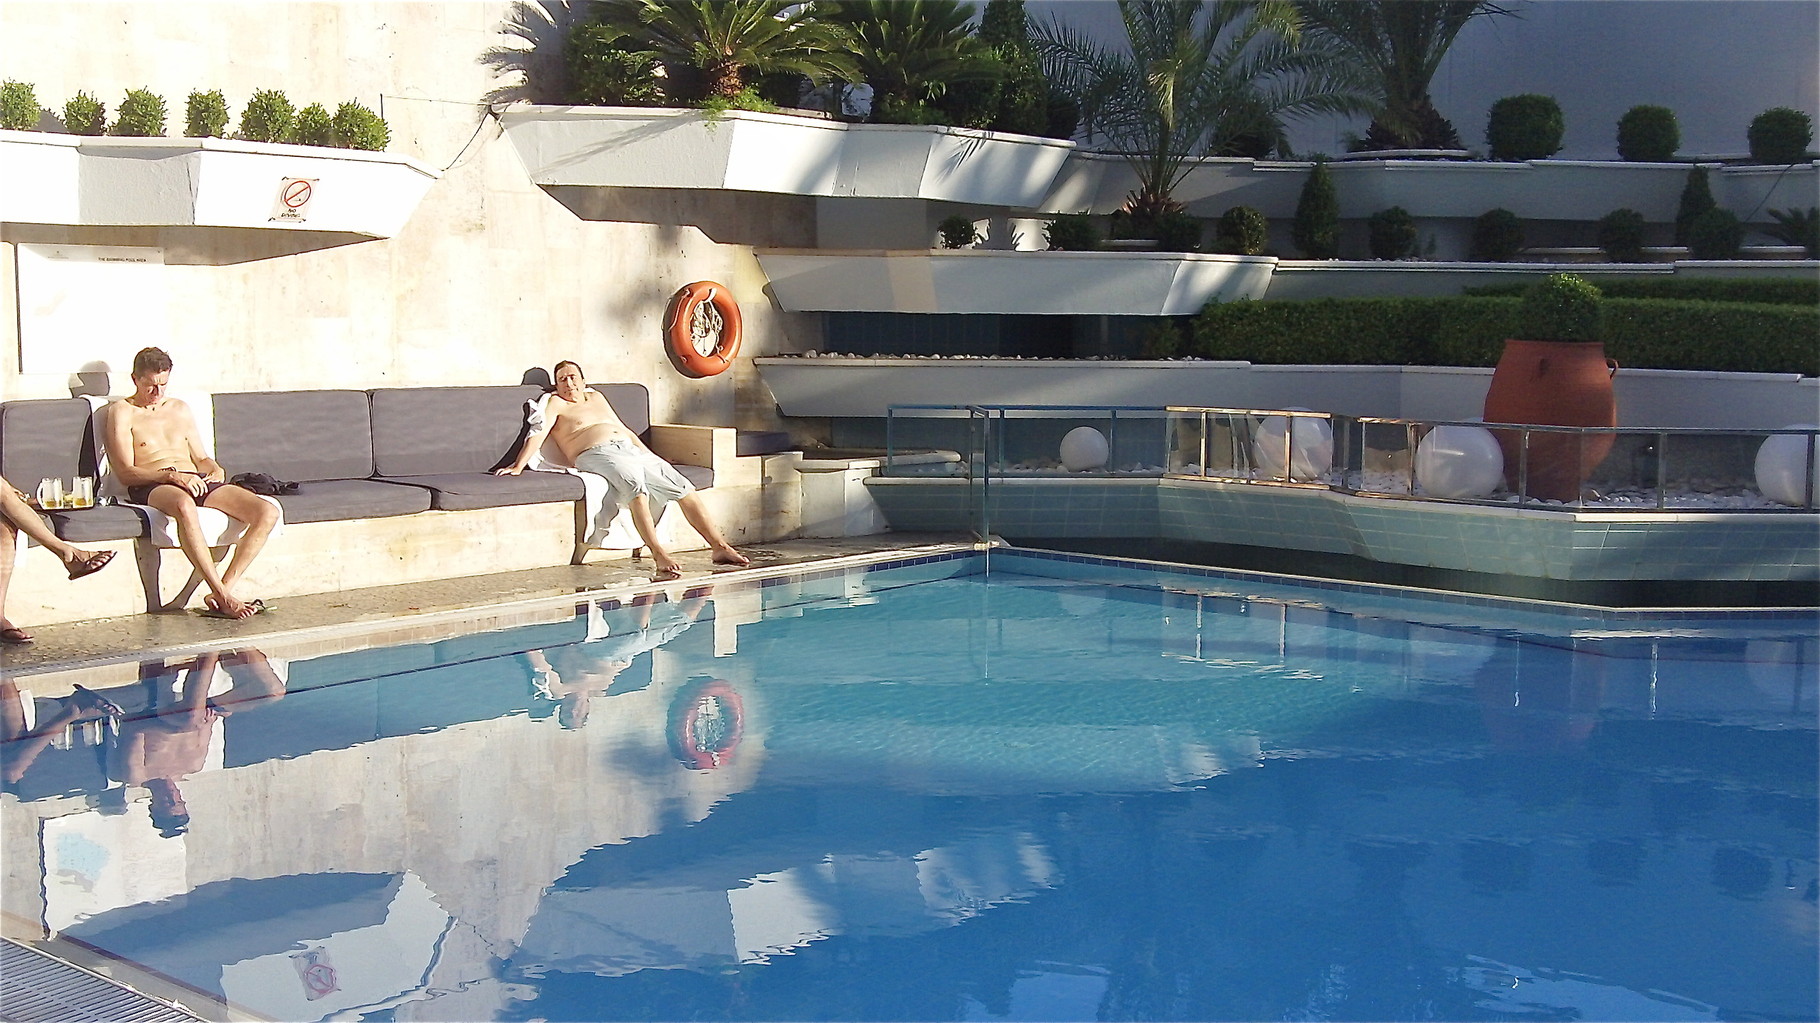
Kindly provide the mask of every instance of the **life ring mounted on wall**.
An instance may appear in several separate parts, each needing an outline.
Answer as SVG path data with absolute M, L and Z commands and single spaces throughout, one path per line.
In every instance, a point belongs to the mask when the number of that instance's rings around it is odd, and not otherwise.
M 667 310 L 664 329 L 669 353 L 681 371 L 690 376 L 700 378 L 716 375 L 726 370 L 738 353 L 741 341 L 741 318 L 738 306 L 726 286 L 710 281 L 700 281 L 685 286 L 674 295 Z

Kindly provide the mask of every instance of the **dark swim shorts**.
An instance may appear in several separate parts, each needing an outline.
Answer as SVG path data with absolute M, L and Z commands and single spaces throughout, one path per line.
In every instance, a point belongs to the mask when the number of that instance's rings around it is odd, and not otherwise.
M 174 484 L 153 484 L 128 487 L 128 503 L 146 505 L 151 492 L 159 486 L 174 486 Z M 230 484 L 223 482 L 210 481 L 206 485 L 205 493 L 196 501 L 199 505 L 204 503 L 217 490 Z

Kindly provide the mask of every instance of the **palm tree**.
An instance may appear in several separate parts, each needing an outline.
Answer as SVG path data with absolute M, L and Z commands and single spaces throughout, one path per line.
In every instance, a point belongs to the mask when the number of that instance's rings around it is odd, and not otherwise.
M 1129 197 L 1126 209 L 1136 220 L 1150 220 L 1181 208 L 1170 196 L 1194 158 L 1214 154 L 1241 140 L 1262 138 L 1279 151 L 1287 148 L 1282 120 L 1314 113 L 1349 113 L 1367 108 L 1359 83 L 1323 44 L 1310 45 L 1300 37 L 1300 18 L 1288 0 L 1118 0 L 1128 47 L 1117 51 L 1055 21 L 1040 28 L 1038 43 L 1052 84 L 1078 102 L 1090 141 L 1096 135 L 1134 168 L 1141 187 Z
M 1511 13 L 1492 0 L 1300 0 L 1298 5 L 1309 33 L 1330 39 L 1356 68 L 1372 81 L 1378 105 L 1364 141 L 1368 148 L 1460 148 L 1460 138 L 1450 122 L 1434 108 L 1428 89 L 1434 75 L 1458 34 L 1473 18 Z
M 926 117 L 926 103 L 940 96 L 948 84 L 969 81 L 988 81 L 1000 76 L 1003 68 L 990 49 L 971 33 L 972 7 L 957 0 L 836 0 L 827 7 L 827 17 L 845 26 L 853 36 L 855 61 L 860 78 L 873 89 L 871 120 L 904 120 Z
M 800 74 L 816 82 L 853 75 L 848 35 L 840 26 L 818 17 L 815 4 L 786 0 L 609 0 L 601 5 L 600 22 L 625 33 L 628 48 L 651 50 L 664 60 L 699 69 L 707 98 L 724 98 L 738 95 L 756 75 L 775 73 Z

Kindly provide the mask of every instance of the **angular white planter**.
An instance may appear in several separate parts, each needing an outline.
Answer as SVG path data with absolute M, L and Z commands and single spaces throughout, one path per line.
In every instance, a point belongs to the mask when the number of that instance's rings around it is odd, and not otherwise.
M 795 115 L 732 111 L 713 119 L 694 109 L 572 107 L 519 105 L 500 115 L 506 132 L 535 184 L 718 189 L 826 197 L 913 198 L 1021 208 L 1037 207 L 1073 148 L 1072 142 L 940 126 L 860 125 Z
M 379 238 L 396 235 L 438 175 L 416 161 L 394 154 L 213 139 L 83 137 L 33 132 L 0 132 L 0 221 L 81 226 L 168 226 L 247 227 L 359 234 Z
M 993 250 L 834 252 L 807 250 L 769 250 L 756 254 L 781 307 L 790 311 L 820 311 L 1140 316 L 1191 315 L 1213 299 L 1262 298 L 1268 286 L 1276 258 L 1151 252 L 1026 252 Z

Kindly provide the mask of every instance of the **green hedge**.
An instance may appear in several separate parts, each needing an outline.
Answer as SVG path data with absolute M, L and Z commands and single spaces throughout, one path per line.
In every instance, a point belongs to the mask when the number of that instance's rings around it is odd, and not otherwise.
M 1820 305 L 1820 278 L 1755 278 L 1747 279 L 1683 277 L 1606 278 L 1596 276 L 1589 278 L 1607 298 L 1664 299 L 1771 304 Z M 1465 288 L 1462 294 L 1483 297 L 1520 295 L 1530 284 L 1512 283 Z
M 1195 319 L 1187 355 L 1267 364 L 1343 364 L 1495 366 L 1505 339 L 1516 336 L 1520 300 L 1501 297 L 1437 298 L 1332 299 L 1291 302 L 1239 302 L 1209 305 Z M 1820 309 L 1790 305 L 1610 298 L 1601 304 L 1603 337 L 1608 355 L 1626 367 L 1716 371 L 1793 372 L 1820 377 Z

